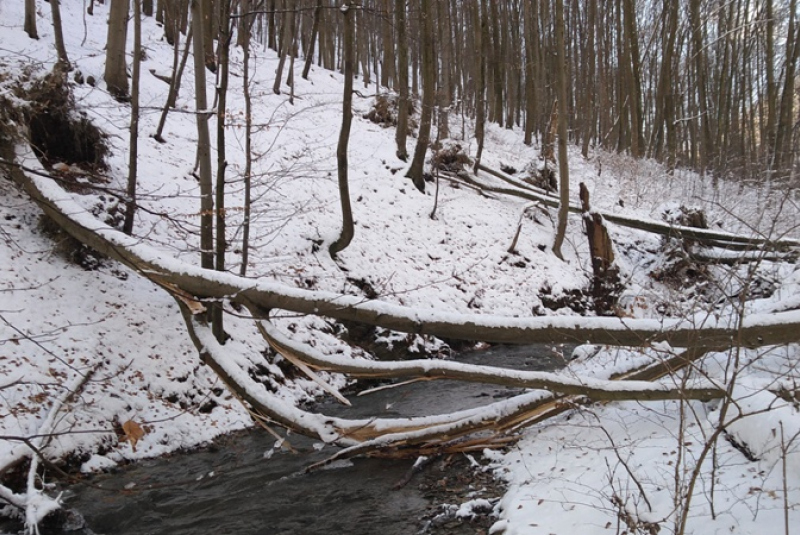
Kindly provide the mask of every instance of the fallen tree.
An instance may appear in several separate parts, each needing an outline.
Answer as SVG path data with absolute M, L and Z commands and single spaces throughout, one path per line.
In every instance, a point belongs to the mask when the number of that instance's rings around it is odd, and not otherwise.
M 674 347 L 757 347 L 795 342 L 800 324 L 800 310 L 770 314 L 754 314 L 744 319 L 741 324 L 702 313 L 685 318 L 653 320 L 606 317 L 541 317 L 515 318 L 487 315 L 454 314 L 436 311 L 423 311 L 380 301 L 329 292 L 307 290 L 272 282 L 244 278 L 230 273 L 213 272 L 176 259 L 99 221 L 79 205 L 45 172 L 28 146 L 18 145 L 16 156 L 19 165 L 12 170 L 12 176 L 49 217 L 68 233 L 86 245 L 109 257 L 119 261 L 168 290 L 183 292 L 198 301 L 223 299 L 246 306 L 254 305 L 266 310 L 279 309 L 363 323 L 402 332 L 424 334 L 447 338 L 516 344 L 535 343 L 592 343 L 625 346 L 640 346 L 664 341 Z
M 709 381 L 658 383 L 651 382 L 691 365 L 709 351 L 734 347 L 755 347 L 796 342 L 800 318 L 798 310 L 723 320 L 702 314 L 683 319 L 641 320 L 605 317 L 601 318 L 549 317 L 515 318 L 422 311 L 378 301 L 327 292 L 311 291 L 202 269 L 169 256 L 102 223 L 76 203 L 41 167 L 26 145 L 16 148 L 16 159 L 21 163 L 11 172 L 14 179 L 58 225 L 81 242 L 125 264 L 170 292 L 178 301 L 188 331 L 201 357 L 252 410 L 267 420 L 345 447 L 337 456 L 349 456 L 387 448 L 420 451 L 466 447 L 503 439 L 507 433 L 590 400 L 655 399 L 710 399 L 726 396 L 726 386 Z M 610 345 L 645 346 L 657 343 L 691 348 L 618 376 L 578 378 L 435 361 L 419 361 L 384 363 L 341 359 L 325 356 L 290 341 L 262 320 L 259 327 L 266 341 L 291 361 L 311 369 L 335 371 L 359 377 L 434 379 L 443 378 L 516 386 L 535 390 L 479 408 L 420 418 L 348 420 L 309 412 L 284 403 L 248 375 L 215 339 L 204 320 L 202 301 L 223 299 L 248 307 L 256 321 L 266 319 L 273 308 L 366 323 L 399 331 L 463 339 L 518 343 L 555 342 L 591 342 Z M 769 387 L 776 394 L 794 396 L 791 385 L 776 384 Z M 469 442 L 463 437 L 478 435 Z
M 726 232 L 672 224 L 655 220 L 635 218 L 600 210 L 594 210 L 605 220 L 621 226 L 684 240 L 691 240 L 700 244 L 735 251 L 750 251 L 754 250 L 783 251 L 800 248 L 800 240 L 787 237 L 776 239 L 760 236 L 744 236 Z M 540 203 L 546 206 L 559 207 L 559 199 L 544 191 L 519 181 L 504 173 L 480 164 L 477 169 L 508 183 L 512 188 L 498 187 L 482 183 L 464 173 L 457 174 L 458 178 L 471 186 L 487 192 L 520 198 Z M 569 211 L 578 214 L 582 212 L 582 206 L 578 204 L 570 204 Z

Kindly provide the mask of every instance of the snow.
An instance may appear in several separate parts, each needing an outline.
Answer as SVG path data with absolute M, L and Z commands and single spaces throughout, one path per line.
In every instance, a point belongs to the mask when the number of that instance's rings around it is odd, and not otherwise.
M 168 87 L 149 72 L 170 73 L 173 54 L 154 21 L 145 18 L 143 30 L 148 53 L 142 68 L 139 180 L 140 209 L 133 238 L 107 226 L 95 216 L 114 203 L 109 198 L 68 192 L 46 178 L 32 177 L 43 195 L 110 243 L 126 247 L 154 269 L 213 278 L 235 292 L 283 295 L 310 302 L 334 298 L 340 305 L 406 317 L 415 323 L 460 322 L 464 325 L 617 329 L 731 325 L 739 319 L 726 297 L 737 296 L 756 276 L 772 289 L 745 303 L 743 327 L 800 321 L 800 268 L 789 262 L 762 261 L 756 270 L 712 268 L 718 287 L 677 291 L 653 280 L 648 273 L 667 262 L 659 237 L 610 225 L 626 287 L 622 301 L 623 319 L 582 317 L 568 309 L 548 311 L 540 300 L 545 287 L 554 295 L 587 285 L 591 268 L 579 218 L 571 218 L 562 263 L 550 251 L 556 211 L 544 208 L 521 215 L 531 202 L 507 197 L 486 198 L 442 180 L 435 219 L 430 218 L 434 194 L 419 194 L 404 176 L 405 164 L 396 159 L 392 132 L 361 118 L 371 105 L 374 85 L 356 95 L 350 154 L 350 186 L 356 222 L 355 240 L 335 264 L 325 252 L 340 227 L 335 152 L 341 113 L 342 76 L 313 67 L 309 82 L 296 75 L 295 105 L 271 90 L 277 60 L 271 52 L 254 46 L 252 65 L 255 135 L 253 246 L 247 278 L 238 277 L 244 157 L 240 50 L 232 51 L 228 155 L 229 273 L 206 274 L 198 268 L 199 186 L 193 177 L 195 125 L 193 111 L 193 74 L 187 67 L 176 108 L 167 119 L 163 145 L 152 139 Z M 32 436 L 51 427 L 56 432 L 42 450 L 50 459 L 75 454 L 86 472 L 197 446 L 221 434 L 252 426 L 252 417 L 199 358 L 174 300 L 154 283 L 111 260 L 87 271 L 74 262 L 64 236 L 45 231 L 38 208 L 7 179 L 0 184 L 0 436 Z M 687 380 L 691 386 L 726 385 L 732 376 L 731 362 L 739 362 L 731 404 L 667 401 L 594 404 L 531 427 L 510 450 L 483 455 L 510 487 L 495 511 L 500 517 L 489 532 L 512 534 L 582 533 L 587 535 L 633 530 L 620 519 L 660 523 L 663 533 L 674 533 L 685 503 L 689 503 L 687 533 L 783 533 L 786 502 L 791 526 L 800 521 L 800 417 L 796 408 L 765 390 L 798 390 L 798 344 L 781 347 L 710 354 Z M 572 150 L 570 165 L 574 192 L 581 181 L 589 188 L 593 210 L 639 221 L 657 219 L 678 205 L 703 208 L 714 231 L 796 239 L 797 202 L 765 184 L 712 183 L 684 170 L 670 174 L 654 162 L 598 152 L 585 159 Z M 106 133 L 110 149 L 107 188 L 124 188 L 127 177 L 129 107 L 110 99 L 102 81 L 108 3 L 95 5 L 95 16 L 85 15 L 80 3 L 61 3 L 67 49 L 75 66 L 98 85 L 73 84 L 76 108 Z M 340 438 L 332 428 L 346 420 L 312 416 L 297 407 L 323 393 L 312 380 L 285 378 L 277 357 L 262 358 L 267 347 L 252 321 L 229 314 L 225 326 L 231 338 L 224 347 L 207 337 L 201 341 L 224 369 L 282 415 L 301 418 L 327 442 Z M 32 41 L 21 31 L 23 2 L 0 2 L 0 98 L 24 106 L 15 86 L 29 86 L 56 61 L 48 3 L 38 0 L 40 40 Z M 663 342 L 644 350 L 595 346 L 578 347 L 568 369 L 556 375 L 503 371 L 508 376 L 614 388 L 607 378 L 680 351 Z M 381 369 L 364 351 L 341 342 L 327 320 L 274 311 L 275 333 L 331 362 L 348 362 Z M 536 165 L 538 148 L 523 145 L 521 132 L 488 125 L 483 164 L 491 167 Z M 462 422 L 504 414 L 544 398 L 542 391 L 528 391 L 515 398 L 454 414 Z M 14 494 L 0 486 L 1 499 L 27 507 L 33 526 L 58 502 L 46 493 Z M 0 467 L 32 453 L 21 441 L 0 440 Z M 380 421 L 376 428 L 445 424 L 446 418 L 435 416 Z M 134 449 L 115 430 L 130 419 L 147 431 Z M 436 360 L 402 364 L 467 372 L 486 368 Z M 721 438 L 713 451 L 706 448 L 723 411 L 730 442 Z M 474 156 L 476 141 L 453 124 L 454 140 Z M 20 151 L 17 160 L 35 171 L 43 168 L 29 151 Z M 475 500 L 458 506 L 463 517 L 488 505 Z M 418 334 L 416 344 L 438 351 L 443 343 Z M 336 390 L 347 385 L 344 377 L 320 372 Z M 67 396 L 89 370 L 95 371 L 78 396 Z M 354 284 L 368 282 L 381 297 L 369 299 Z M 520 220 L 523 228 L 515 255 L 507 251 Z M 690 502 L 688 482 L 698 462 L 698 484 Z M 478 181 L 508 188 L 507 183 L 483 173 Z M 651 385 L 628 383 L 626 388 L 669 388 L 667 381 Z M 756 461 L 748 460 L 736 444 L 744 444 Z M 386 330 L 386 341 L 407 336 Z

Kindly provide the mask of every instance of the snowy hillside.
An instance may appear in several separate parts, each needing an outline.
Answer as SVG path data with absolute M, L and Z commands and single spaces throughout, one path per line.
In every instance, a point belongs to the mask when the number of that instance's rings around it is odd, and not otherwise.
M 581 219 L 570 218 L 564 262 L 551 253 L 557 211 L 509 196 L 483 195 L 464 184 L 443 177 L 422 195 L 405 176 L 406 164 L 395 156 L 394 132 L 364 118 L 374 104 L 377 89 L 358 80 L 350 147 L 350 187 L 356 226 L 354 242 L 333 261 L 326 251 L 341 227 L 335 151 L 341 120 L 342 76 L 315 67 L 306 81 L 297 62 L 293 103 L 272 91 L 277 59 L 272 51 L 256 46 L 251 59 L 254 137 L 254 212 L 248 277 L 301 288 L 360 296 L 419 309 L 525 318 L 540 315 L 578 315 L 573 309 L 552 307 L 550 300 L 588 287 L 592 273 Z M 68 459 L 73 467 L 88 471 L 201 445 L 218 435 L 254 425 L 250 414 L 197 356 L 174 300 L 163 289 L 116 262 L 94 256 L 42 218 L 40 209 L 10 180 L 2 178 L 0 190 L 0 435 L 13 437 L 55 434 L 44 451 L 52 459 Z M 716 415 L 713 404 L 661 402 L 597 404 L 530 429 L 508 453 L 487 453 L 510 486 L 493 533 L 598 533 L 647 532 L 645 525 L 616 527 L 622 512 L 673 531 L 677 509 L 674 497 L 684 493 L 694 457 L 707 441 Z M 170 74 L 173 53 L 155 20 L 145 18 L 139 149 L 139 201 L 133 236 L 171 258 L 198 265 L 199 187 L 194 175 L 196 136 L 192 69 L 186 70 L 175 109 L 169 113 L 161 144 L 152 138 L 169 88 L 156 74 Z M 595 151 L 588 160 L 571 148 L 571 191 L 586 183 L 593 207 L 638 218 L 659 220 L 681 205 L 704 210 L 712 229 L 770 237 L 797 236 L 798 201 L 766 185 L 719 184 L 682 170 L 670 175 L 656 163 Z M 714 454 L 721 512 L 709 513 L 710 491 L 704 487 L 686 533 L 776 533 L 783 528 L 784 507 L 795 524 L 800 516 L 800 461 L 797 410 L 781 401 L 785 453 L 777 455 L 776 421 L 739 420 L 728 429 L 734 438 L 751 444 L 750 434 L 773 433 L 751 463 L 729 442 L 721 441 Z M 659 235 L 611 226 L 624 285 L 620 311 L 630 317 L 651 319 L 708 309 L 710 315 L 730 313 L 723 301 L 754 281 L 762 291 L 748 310 L 769 312 L 797 307 L 800 273 L 794 263 L 763 261 L 755 268 L 710 266 L 707 279 L 659 282 L 654 274 L 671 263 Z M 70 84 L 76 110 L 104 133 L 108 151 L 102 179 L 64 193 L 100 218 L 116 213 L 118 202 L 104 190 L 124 192 L 128 171 L 130 107 L 111 98 L 103 82 L 108 3 L 96 5 L 94 16 L 85 15 L 80 2 L 63 1 L 65 40 L 74 66 Z M 40 40 L 30 40 L 22 30 L 23 2 L 1 2 L 0 7 L 0 99 L 24 108 L 26 93 L 56 62 L 48 6 L 41 1 Z M 229 308 L 226 323 L 228 351 L 286 401 L 300 405 L 323 393 L 313 381 L 289 377 L 281 357 L 259 358 L 268 348 L 250 321 Z M 240 272 L 244 153 L 240 50 L 233 50 L 228 108 L 227 184 L 228 270 Z M 324 319 L 275 311 L 277 325 L 325 354 L 363 356 L 366 352 L 339 339 L 345 327 Z M 523 145 L 521 132 L 491 125 L 482 163 L 494 169 L 515 168 L 518 179 L 539 162 L 539 147 Z M 740 359 L 755 363 L 741 375 L 761 386 L 772 380 L 798 381 L 797 345 L 743 352 Z M 448 356 L 445 343 L 432 338 L 379 330 L 378 341 L 407 344 L 411 350 Z M 568 372 L 600 375 L 630 352 L 597 348 L 596 356 Z M 459 144 L 470 158 L 477 151 L 470 121 L 452 113 L 450 144 Z M 30 454 L 25 441 L 0 439 L 0 469 Z M 727 352 L 712 356 L 701 371 L 712 380 L 723 376 Z M 752 413 L 777 404 L 760 390 L 736 399 L 753 400 Z M 78 397 L 67 396 L 86 372 L 92 372 Z M 139 424 L 146 433 L 134 441 L 124 422 Z M 484 173 L 478 177 L 483 184 L 501 186 L 501 180 Z M 346 385 L 344 377 L 322 374 L 338 389 Z M 520 221 L 523 227 L 514 253 L 508 252 Z M 56 399 L 68 406 L 53 414 Z M 78 172 L 77 186 L 91 182 Z M 782 485 L 790 489 L 785 506 Z

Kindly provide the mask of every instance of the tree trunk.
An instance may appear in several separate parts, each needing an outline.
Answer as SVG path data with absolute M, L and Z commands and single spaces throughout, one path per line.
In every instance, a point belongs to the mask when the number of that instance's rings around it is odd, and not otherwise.
M 559 187 L 560 201 L 558 215 L 558 222 L 552 250 L 559 259 L 564 260 L 561 249 L 565 238 L 569 206 L 569 174 L 567 148 L 567 91 L 563 4 L 563 0 L 556 0 L 555 36 L 556 40 L 557 62 L 556 78 L 558 97 L 558 150 L 559 172 Z
M 396 87 L 395 62 L 395 57 L 396 49 L 393 37 L 392 23 L 393 17 L 392 4 L 392 0 L 383 0 L 383 20 L 381 25 L 382 31 L 381 47 L 382 63 L 381 84 L 385 87 Z
M 636 19 L 634 0 L 624 0 L 625 39 L 628 43 L 628 51 L 630 66 L 629 88 L 628 93 L 631 118 L 631 152 L 634 157 L 643 157 L 644 142 L 642 118 L 640 60 Z
M 793 131 L 797 127 L 793 124 L 797 119 L 794 113 L 795 85 L 796 81 L 795 75 L 797 62 L 800 57 L 800 33 L 797 29 L 796 10 L 796 0 L 791 0 L 789 11 L 789 26 L 786 44 L 784 76 L 784 85 L 781 97 L 775 140 L 775 154 L 773 168 L 776 178 L 785 179 L 789 177 L 794 160 L 794 152 L 792 147 Z
M 406 15 L 405 0 L 395 0 L 395 24 L 397 32 L 397 52 L 398 64 L 397 69 L 398 75 L 397 79 L 399 97 L 398 102 L 398 116 L 396 132 L 397 157 L 403 161 L 407 161 L 408 155 L 406 144 L 410 103 L 409 97 L 408 76 L 409 67 L 408 62 L 408 42 L 406 34 Z
M 173 66 L 173 73 L 168 94 L 167 100 L 162 111 L 155 134 L 153 135 L 154 139 L 160 143 L 166 143 L 162 136 L 166 121 L 169 109 L 175 106 L 182 77 L 188 57 L 190 44 L 193 38 L 193 29 L 191 26 L 188 31 L 184 47 L 184 51 L 179 64 L 178 63 L 180 41 L 178 32 L 176 35 L 176 40 L 174 45 Z
M 765 19 L 766 32 L 765 55 L 765 65 L 767 90 L 766 94 L 767 98 L 766 102 L 767 114 L 766 125 L 763 130 L 764 136 L 762 142 L 765 146 L 765 154 L 770 166 L 772 165 L 772 158 L 775 153 L 775 138 L 777 119 L 777 84 L 775 74 L 774 29 L 775 23 L 773 9 L 773 0 L 765 0 Z
M 127 35 L 129 4 L 129 0 L 108 0 L 111 2 L 108 26 L 107 48 L 104 78 L 109 92 L 119 100 L 127 99 L 129 90 L 125 57 L 125 50 Z
M 588 5 L 587 35 L 584 61 L 586 68 L 586 98 L 584 104 L 584 114 L 582 138 L 582 147 L 581 151 L 584 158 L 588 158 L 589 146 L 595 135 L 596 125 L 596 108 L 595 89 L 596 85 L 595 74 L 596 55 L 595 48 L 595 37 L 596 15 L 597 7 L 595 2 L 589 2 Z
M 712 132 L 709 113 L 707 90 L 708 86 L 707 77 L 706 56 L 702 30 L 703 22 L 700 16 L 700 0 L 690 0 L 690 18 L 693 64 L 697 90 L 698 108 L 700 116 L 700 133 L 699 164 L 701 173 L 706 172 L 713 157 Z
M 349 245 L 354 235 L 354 224 L 350 200 L 348 174 L 348 148 L 352 119 L 352 101 L 355 54 L 355 25 L 353 4 L 351 0 L 345 0 L 341 8 L 344 22 L 344 51 L 344 86 L 342 123 L 337 148 L 337 159 L 338 179 L 342 217 L 342 229 L 338 238 L 329 246 L 329 253 L 335 260 L 337 255 Z
M 438 8 L 437 19 L 439 22 L 440 34 L 440 42 L 438 47 L 441 51 L 441 64 L 439 85 L 437 94 L 438 108 L 439 113 L 438 120 L 438 130 L 437 135 L 438 139 L 445 139 L 450 136 L 449 129 L 450 85 L 451 87 L 450 75 L 452 60 L 452 43 L 450 27 L 450 17 L 447 2 L 438 1 Z
M 205 72 L 206 66 L 205 62 L 204 25 L 203 0 L 192 0 L 192 24 L 194 36 L 193 40 L 195 83 L 196 120 L 198 133 L 197 160 L 199 165 L 200 205 L 200 246 L 201 266 L 205 269 L 214 269 L 213 196 L 210 148 L 210 138 L 208 124 L 209 115 Z
M 280 53 L 280 57 L 275 80 L 273 86 L 273 93 L 277 95 L 281 93 L 281 86 L 286 57 L 288 53 L 292 53 L 293 47 L 292 39 L 294 35 L 293 26 L 294 28 L 295 8 L 289 8 L 288 5 L 282 20 L 282 43 Z
M 590 205 L 589 192 L 585 184 L 581 181 L 579 194 L 581 202 L 582 215 L 586 230 L 593 273 L 592 288 L 592 294 L 595 306 L 595 312 L 599 315 L 609 315 L 615 312 L 621 286 L 619 278 L 619 272 L 614 263 L 613 245 L 602 217 L 598 212 L 592 211 Z
M 214 51 L 215 28 L 214 21 L 214 0 L 199 0 L 203 5 L 203 25 L 202 23 L 205 65 L 210 72 L 216 72 L 216 59 Z
M 419 132 L 412 162 L 406 176 L 411 179 L 416 188 L 421 192 L 425 192 L 424 165 L 430 139 L 433 111 L 435 105 L 436 87 L 436 67 L 434 54 L 433 19 L 430 3 L 433 0 L 420 0 L 420 26 L 422 53 L 423 96 Z
M 486 62 L 487 42 L 489 37 L 486 6 L 484 0 L 475 0 L 473 15 L 477 60 L 476 71 L 477 75 L 475 104 L 476 108 L 475 115 L 475 135 L 477 147 L 473 171 L 476 175 L 481 161 L 484 144 L 486 115 L 486 77 L 487 71 Z
M 35 0 L 25 0 L 24 26 L 24 30 L 31 39 L 38 39 L 37 23 L 36 16 L 36 5 Z
M 675 127 L 674 122 L 673 100 L 671 96 L 674 73 L 673 68 L 673 55 L 677 36 L 678 22 L 678 4 L 671 0 L 664 0 L 662 13 L 664 18 L 664 24 L 662 58 L 658 79 L 654 104 L 655 108 L 649 154 L 660 162 L 663 158 L 665 135 L 669 137 Z M 669 146 L 666 160 L 669 171 L 675 168 L 675 155 Z
M 227 105 L 227 96 L 229 80 L 229 50 L 232 37 L 230 23 L 231 0 L 220 0 L 218 39 L 218 67 L 219 73 L 217 87 L 217 170 L 215 189 L 215 216 L 216 228 L 215 251 L 215 270 L 222 272 L 226 269 L 225 257 L 227 248 L 226 237 L 225 184 L 225 175 L 227 166 L 226 151 L 226 132 L 225 128 Z M 223 310 L 222 303 L 215 303 L 211 310 L 212 332 L 219 343 L 225 343 L 225 336 L 223 324 Z
M 250 89 L 250 71 L 249 67 L 250 57 L 251 28 L 253 17 L 246 14 L 240 21 L 239 30 L 242 36 L 243 68 L 242 66 L 243 92 L 245 107 L 245 144 L 244 148 L 245 164 L 243 173 L 244 187 L 242 246 L 241 264 L 239 274 L 244 277 L 247 271 L 249 259 L 249 245 L 251 214 L 252 143 L 252 105 Z M 241 12 L 246 13 L 250 10 L 250 0 L 241 0 Z
M 529 146 L 532 145 L 537 113 L 536 85 L 536 58 L 537 52 L 535 46 L 535 42 L 538 38 L 538 31 L 535 11 L 538 0 L 529 0 L 524 2 L 523 13 L 525 44 L 525 112 L 524 143 Z
M 302 73 L 302 78 L 308 80 L 308 75 L 313 59 L 315 44 L 319 32 L 320 20 L 323 2 L 322 0 L 317 0 L 316 6 L 314 12 L 314 16 L 309 44 L 307 49 L 304 67 Z
M 70 63 L 66 49 L 63 36 L 63 30 L 60 9 L 60 0 L 50 0 L 52 14 L 55 44 L 59 61 L 62 68 L 66 71 L 71 69 Z
M 129 157 L 129 170 L 126 193 L 126 208 L 123 229 L 124 234 L 132 235 L 136 205 L 137 174 L 138 168 L 138 145 L 139 123 L 139 92 L 141 57 L 141 15 L 140 0 L 133 0 L 134 6 L 133 12 L 134 34 L 132 77 L 130 134 Z

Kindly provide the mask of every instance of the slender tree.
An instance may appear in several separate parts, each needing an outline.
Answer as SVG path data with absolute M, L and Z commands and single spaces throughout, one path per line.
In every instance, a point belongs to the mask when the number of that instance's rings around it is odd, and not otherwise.
M 396 133 L 397 157 L 405 162 L 408 157 L 406 142 L 408 132 L 409 112 L 410 107 L 408 74 L 409 70 L 408 59 L 408 47 L 406 31 L 406 13 L 405 0 L 395 0 L 395 19 L 397 46 L 397 53 L 398 91 L 399 95 L 398 102 L 398 116 Z
M 126 192 L 127 199 L 123 230 L 125 234 L 132 235 L 136 205 L 138 161 L 139 109 L 139 95 L 141 56 L 142 45 L 141 40 L 141 11 L 140 0 L 133 0 L 134 7 L 133 12 L 134 33 L 131 98 L 131 110 L 129 154 L 129 171 Z
M 197 157 L 198 165 L 198 177 L 200 188 L 200 234 L 201 266 L 206 269 L 214 269 L 213 199 L 212 176 L 210 148 L 210 138 L 208 124 L 209 115 L 205 71 L 205 52 L 203 24 L 203 0 L 192 0 L 193 49 L 194 55 L 196 119 L 198 135 Z
M 54 38 L 56 48 L 59 62 L 61 66 L 64 70 L 69 70 L 71 66 L 64 41 L 63 30 L 60 8 L 60 0 L 50 0 L 51 10 L 53 22 Z
M 563 0 L 555 0 L 555 34 L 557 58 L 557 71 L 556 76 L 558 99 L 558 150 L 559 172 L 559 204 L 557 229 L 552 249 L 555 255 L 560 259 L 564 259 L 561 249 L 565 238 L 569 205 L 569 171 L 567 159 L 567 82 L 566 71 Z
M 286 58 L 287 54 L 293 54 L 295 17 L 295 7 L 286 6 L 282 19 L 282 36 L 280 50 L 280 57 L 275 79 L 273 86 L 273 91 L 276 95 L 280 95 L 280 90 Z
M 180 39 L 176 36 L 173 53 L 173 74 L 170 80 L 170 86 L 167 99 L 163 108 L 155 134 L 153 136 L 155 140 L 161 143 L 166 142 L 162 136 L 166 121 L 169 109 L 175 107 L 176 101 L 181 83 L 182 77 L 187 61 L 191 43 L 193 38 L 193 27 L 189 27 L 186 38 L 183 55 L 178 63 Z
M 476 63 L 476 73 L 477 77 L 475 103 L 475 136 L 477 143 L 477 148 L 473 171 L 477 174 L 481 159 L 484 146 L 486 114 L 486 103 L 485 99 L 486 89 L 486 44 L 489 35 L 488 30 L 485 0 L 475 0 L 473 7 L 473 29 L 475 37 Z
M 790 174 L 795 152 L 792 148 L 793 131 L 796 127 L 797 118 L 794 112 L 794 108 L 796 77 L 795 79 L 796 66 L 800 57 L 800 32 L 797 28 L 796 0 L 791 0 L 789 7 L 788 34 L 786 40 L 785 65 L 784 72 L 784 86 L 781 94 L 780 107 L 776 129 L 773 170 L 778 178 L 787 178 Z
M 305 64 L 302 73 L 302 78 L 308 80 L 309 71 L 313 60 L 315 45 L 319 32 L 320 21 L 322 14 L 323 0 L 317 0 L 315 7 L 310 39 L 306 53 Z
M 337 149 L 337 159 L 338 181 L 342 214 L 342 228 L 339 236 L 329 247 L 329 253 L 333 259 L 349 245 L 354 236 L 354 224 L 350 200 L 348 174 L 348 149 L 352 118 L 352 101 L 355 54 L 355 26 L 353 18 L 354 5 L 351 0 L 344 0 L 340 10 L 343 16 L 343 59 L 344 85 L 342 122 Z
M 218 31 L 218 50 L 217 117 L 217 171 L 215 189 L 215 221 L 216 225 L 215 250 L 215 270 L 224 272 L 226 268 L 225 257 L 227 248 L 226 235 L 226 221 L 225 200 L 227 159 L 226 154 L 226 126 L 227 98 L 229 79 L 229 50 L 232 37 L 230 23 L 231 0 L 219 0 Z M 219 343 L 224 343 L 225 337 L 223 322 L 223 309 L 220 302 L 211 309 L 212 327 L 212 332 Z
M 411 165 L 406 175 L 420 192 L 425 192 L 425 180 L 423 175 L 425 159 L 428 149 L 436 91 L 436 67 L 434 54 L 433 19 L 430 0 L 420 0 L 419 20 L 421 37 L 422 57 L 423 92 L 422 107 L 418 137 Z
M 245 108 L 245 144 L 244 148 L 245 158 L 245 165 L 243 174 L 244 186 L 244 196 L 241 263 L 240 270 L 240 275 L 245 276 L 248 268 L 250 244 L 251 202 L 252 147 L 252 105 L 250 87 L 250 53 L 251 31 L 253 17 L 247 14 L 250 9 L 250 0 L 241 0 L 240 9 L 243 16 L 240 20 L 239 28 L 242 46 L 243 60 L 242 79 Z

